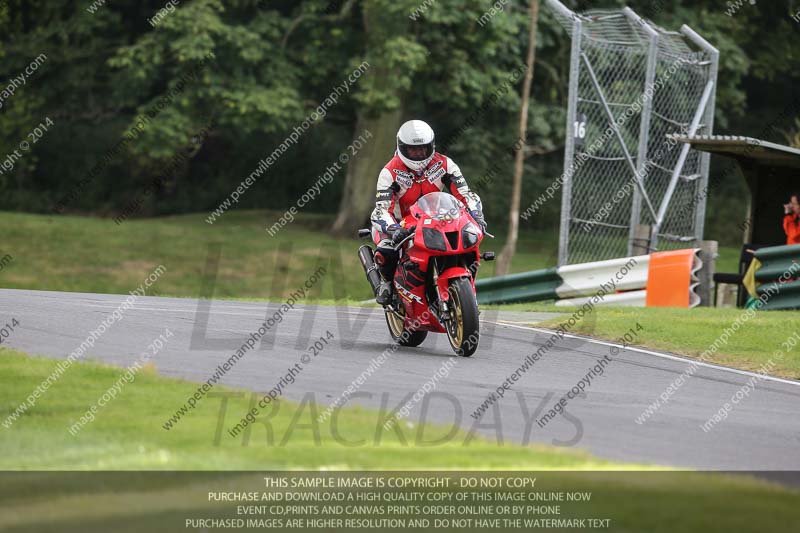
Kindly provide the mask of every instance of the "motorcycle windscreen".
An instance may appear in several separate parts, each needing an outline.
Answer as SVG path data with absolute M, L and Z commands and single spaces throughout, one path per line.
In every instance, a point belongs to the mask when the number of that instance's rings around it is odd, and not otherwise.
M 431 218 L 435 219 L 458 218 L 462 204 L 453 195 L 443 192 L 433 192 L 425 195 L 420 198 L 417 203 L 418 208 Z

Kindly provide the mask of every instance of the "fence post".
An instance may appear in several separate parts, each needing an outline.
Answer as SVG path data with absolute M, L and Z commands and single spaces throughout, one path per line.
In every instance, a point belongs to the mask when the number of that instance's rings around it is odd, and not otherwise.
M 562 196 L 559 239 L 558 267 L 569 263 L 569 252 L 568 248 L 571 213 L 572 186 L 574 163 L 574 152 L 575 146 L 573 128 L 577 113 L 578 84 L 580 72 L 580 60 L 582 23 L 579 18 L 573 16 L 572 43 L 571 50 L 567 118 L 564 158 L 564 181 L 562 185 Z
M 631 256 L 650 255 L 650 250 L 649 246 L 651 234 L 651 226 L 644 224 L 636 224 L 633 229 L 633 236 L 631 240 Z
M 699 249 L 700 247 L 699 257 L 702 262 L 701 269 L 696 273 L 699 280 L 699 286 L 697 293 L 700 297 L 700 307 L 712 307 L 716 304 L 713 300 L 713 278 L 715 271 L 716 258 L 718 257 L 718 241 L 699 241 Z
M 651 114 L 653 106 L 655 74 L 658 57 L 658 33 L 629 7 L 624 7 L 623 12 L 632 23 L 640 25 L 649 38 L 646 72 L 643 90 L 644 95 L 651 95 L 645 97 L 642 104 L 639 133 L 639 141 L 637 153 L 637 171 L 644 187 L 647 173 L 648 153 Z M 634 252 L 634 241 L 637 237 L 637 227 L 641 222 L 641 205 L 642 195 L 638 188 L 634 188 L 632 197 L 628 251 L 628 256 L 641 255 Z
M 714 83 L 714 89 L 710 97 L 703 120 L 703 135 L 713 135 L 714 118 L 716 101 L 719 55 L 719 50 L 703 38 L 688 26 L 684 24 L 681 28 L 681 32 L 689 39 L 696 44 L 708 54 L 710 59 L 708 79 Z M 699 240 L 703 238 L 707 195 L 702 195 L 695 208 L 695 238 Z M 700 171 L 701 177 L 697 185 L 696 192 L 707 190 L 711 154 L 703 151 L 700 155 Z

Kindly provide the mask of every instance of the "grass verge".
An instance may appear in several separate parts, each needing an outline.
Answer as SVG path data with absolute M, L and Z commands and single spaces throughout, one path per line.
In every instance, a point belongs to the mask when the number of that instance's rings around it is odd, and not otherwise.
M 603 461 L 578 452 L 538 446 L 498 446 L 492 442 L 449 427 L 405 423 L 384 431 L 385 413 L 355 407 L 341 409 L 326 422 L 316 422 L 323 408 L 306 402 L 278 401 L 266 423 L 257 423 L 235 438 L 226 433 L 250 408 L 250 393 L 222 388 L 212 391 L 226 396 L 204 398 L 182 421 L 167 432 L 162 426 L 169 414 L 194 393 L 198 385 L 142 371 L 74 437 L 67 429 L 123 375 L 125 369 L 93 363 L 77 362 L 9 429 L 0 424 L 0 470 L 35 469 L 74 470 L 121 470 L 152 469 L 174 470 L 365 469 L 585 469 L 626 468 L 622 465 Z M 0 390 L 0 423 L 54 370 L 58 361 L 1 349 L 0 372 L 6 382 Z M 220 416 L 223 399 L 228 403 L 224 420 Z M 442 444 L 428 444 L 442 439 Z
M 798 492 L 748 477 L 686 472 L 620 472 L 637 467 L 593 459 L 588 455 L 545 447 L 499 446 L 477 437 L 465 446 L 461 438 L 436 446 L 408 446 L 393 432 L 384 434 L 384 440 L 355 448 L 338 443 L 327 427 L 315 432 L 311 406 L 281 401 L 283 407 L 270 420 L 273 436 L 285 435 L 287 442 L 265 445 L 263 425 L 247 446 L 239 439 L 225 439 L 215 444 L 220 404 L 207 399 L 172 432 L 161 428 L 166 411 L 183 402 L 197 385 L 144 372 L 138 375 L 74 438 L 66 428 L 120 376 L 123 369 L 78 361 L 9 429 L 0 426 L 0 469 L 109 470 L 344 470 L 353 469 L 548 470 L 535 474 L 548 490 L 579 490 L 592 492 L 592 500 L 563 510 L 564 517 L 611 518 L 614 531 L 695 532 L 782 531 L 795 520 Z M 236 516 L 236 505 L 212 502 L 208 492 L 224 490 L 260 490 L 264 475 L 241 472 L 160 475 L 149 471 L 118 474 L 39 473 L 34 476 L 5 471 L 0 484 L 0 529 L 19 532 L 164 531 L 185 530 L 184 521 L 190 517 Z M 57 362 L 0 349 L 0 372 L 5 382 L 0 392 L 0 416 L 4 419 L 52 370 Z M 349 408 L 340 411 L 338 432 L 349 440 L 374 439 L 376 415 L 366 410 Z M 228 414 L 245 411 L 250 403 L 243 397 L 229 397 Z M 450 428 L 424 426 L 432 439 L 450 432 Z M 615 471 L 595 472 L 563 472 L 584 469 Z M 402 430 L 415 434 L 421 427 L 407 427 Z M 264 530 L 257 527 L 237 530 Z
M 336 283 L 324 281 L 313 288 L 311 299 L 360 301 L 372 297 L 356 251 L 364 240 L 332 238 L 327 232 L 332 220 L 330 216 L 300 213 L 295 221 L 271 238 L 265 229 L 280 214 L 266 211 L 231 211 L 213 225 L 206 223 L 204 214 L 128 220 L 118 225 L 110 219 L 85 217 L 0 213 L 0 225 L 5 229 L 0 257 L 9 254 L 13 259 L 0 274 L 0 286 L 10 288 L 124 294 L 135 288 L 160 263 L 168 269 L 149 294 L 195 297 L 207 294 L 211 286 L 215 298 L 239 298 L 282 299 L 298 288 L 306 278 L 320 266 L 324 266 Z M 555 262 L 555 234 L 535 233 L 523 237 L 511 269 L 515 272 L 543 268 Z M 493 275 L 494 263 L 488 262 L 481 267 L 481 277 Z M 503 243 L 489 239 L 483 249 L 498 251 Z
M 753 318 L 747 319 L 745 310 L 725 308 L 697 308 L 693 309 L 602 307 L 594 310 L 592 319 L 579 320 L 570 332 L 618 342 L 627 332 L 631 332 L 631 345 L 657 349 L 697 358 L 708 349 L 713 353 L 706 361 L 736 368 L 800 380 L 800 343 L 793 347 L 786 344 L 793 335 L 800 335 L 800 311 L 757 312 Z M 578 308 L 520 304 L 503 308 L 530 311 L 562 311 L 572 314 Z M 548 320 L 535 325 L 539 327 L 557 327 L 569 314 L 562 318 Z M 738 318 L 741 327 L 732 328 Z M 716 343 L 716 352 L 711 348 Z
M 13 259 L 0 273 L 0 286 L 8 288 L 124 294 L 138 286 L 157 265 L 162 264 L 168 269 L 149 294 L 194 297 L 206 295 L 213 284 L 213 297 L 232 298 L 282 299 L 294 290 L 320 265 L 332 270 L 337 283 L 323 282 L 310 295 L 316 300 L 360 301 L 370 298 L 371 294 L 357 257 L 357 249 L 365 241 L 332 238 L 327 232 L 332 220 L 330 216 L 300 213 L 296 221 L 271 238 L 265 229 L 281 214 L 269 211 L 231 211 L 213 225 L 204 222 L 207 214 L 199 214 L 128 220 L 118 225 L 110 219 L 0 212 L 0 224 L 5 230 L 0 256 L 10 255 Z M 521 235 L 511 271 L 520 272 L 554 266 L 557 255 L 557 232 L 526 232 Z M 729 257 L 738 257 L 738 250 L 722 249 L 718 268 L 724 271 Z M 485 240 L 482 249 L 499 251 L 503 243 L 500 238 Z M 493 262 L 483 262 L 479 277 L 492 277 L 495 267 Z M 216 265 L 216 275 L 212 277 L 207 265 Z

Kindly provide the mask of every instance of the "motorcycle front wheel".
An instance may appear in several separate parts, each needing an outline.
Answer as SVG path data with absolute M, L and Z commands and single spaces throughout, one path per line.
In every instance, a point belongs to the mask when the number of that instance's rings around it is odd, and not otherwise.
M 449 286 L 450 302 L 450 318 L 445 324 L 449 341 L 456 354 L 463 357 L 470 357 L 477 349 L 479 341 L 479 327 L 478 308 L 475 294 L 468 278 L 458 278 L 451 281 Z
M 405 313 L 402 303 L 397 302 L 395 306 L 397 310 L 393 311 L 388 308 L 384 309 L 387 324 L 392 340 L 402 346 L 415 347 L 420 345 L 425 339 L 427 335 L 428 331 L 416 331 L 408 330 L 405 326 Z

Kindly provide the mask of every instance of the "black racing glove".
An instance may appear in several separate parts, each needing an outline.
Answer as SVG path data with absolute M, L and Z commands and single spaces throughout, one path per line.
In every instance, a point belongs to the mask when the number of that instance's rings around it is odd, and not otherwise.
M 473 210 L 470 214 L 471 214 L 473 218 L 480 226 L 483 232 L 487 229 L 487 224 L 483 216 L 482 212 L 481 212 L 477 210 Z
M 400 229 L 396 230 L 392 236 L 392 242 L 394 246 L 396 246 L 407 237 L 413 233 L 416 227 L 410 227 L 412 228 Z

